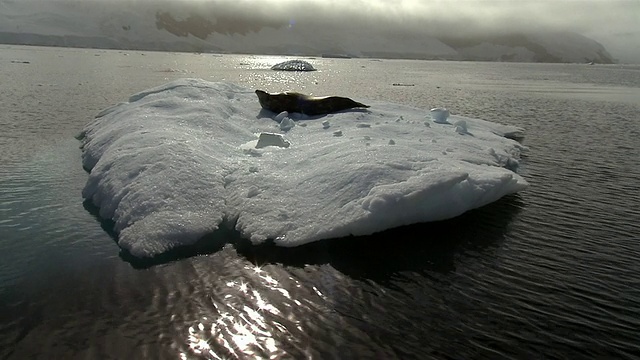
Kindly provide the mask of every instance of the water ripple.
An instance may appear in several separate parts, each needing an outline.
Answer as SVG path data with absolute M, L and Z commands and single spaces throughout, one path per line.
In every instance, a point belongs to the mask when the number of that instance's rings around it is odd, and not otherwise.
M 6 81 L 0 83 L 0 96 L 10 109 L 0 114 L 0 247 L 0 358 L 38 358 L 44 355 L 63 358 L 437 358 L 633 358 L 640 350 L 637 340 L 640 320 L 638 281 L 640 249 L 640 194 L 637 190 L 640 124 L 635 120 L 640 109 L 627 95 L 617 100 L 610 86 L 624 80 L 633 95 L 637 89 L 637 69 L 573 65 L 388 61 L 316 59 L 321 70 L 311 75 L 274 78 L 273 72 L 238 66 L 245 57 L 157 53 L 152 56 L 92 51 L 87 50 L 30 48 L 21 52 L 49 66 L 0 69 Z M 107 228 L 84 208 L 79 194 L 87 176 L 79 165 L 80 152 L 73 136 L 102 108 L 127 99 L 121 97 L 185 75 L 216 80 L 231 80 L 250 87 L 295 86 L 318 95 L 347 92 L 351 97 L 399 102 L 426 109 L 444 105 L 453 112 L 526 128 L 523 144 L 528 147 L 518 171 L 532 184 L 525 192 L 448 222 L 409 227 L 368 237 L 337 239 L 295 249 L 253 248 L 238 244 L 217 245 L 189 257 L 176 257 L 138 268 L 124 261 Z M 601 90 L 601 100 L 574 91 L 586 82 Z M 392 83 L 413 83 L 414 87 L 392 87 Z M 40 106 L 34 105 L 36 89 Z M 161 69 L 180 69 L 168 74 Z

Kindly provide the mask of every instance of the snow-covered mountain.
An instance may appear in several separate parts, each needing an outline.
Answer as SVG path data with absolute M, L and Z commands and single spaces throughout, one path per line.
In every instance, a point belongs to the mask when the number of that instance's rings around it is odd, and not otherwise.
M 252 9 L 246 1 L 243 6 L 214 6 L 203 3 L 129 1 L 114 7 L 112 2 L 89 1 L 59 1 L 1 0 L 0 5 L 0 43 L 57 46 L 176 51 L 247 53 L 308 55 L 335 54 L 364 57 L 506 61 L 541 62 L 580 62 L 613 63 L 613 58 L 600 43 L 578 34 L 567 32 L 538 32 L 534 34 L 525 34 L 462 36 L 454 29 L 449 33 L 434 34 L 428 30 L 420 31 L 392 27 L 384 20 L 375 20 L 356 26 L 334 21 L 328 23 L 318 19 L 297 22 L 272 16 L 263 9 Z

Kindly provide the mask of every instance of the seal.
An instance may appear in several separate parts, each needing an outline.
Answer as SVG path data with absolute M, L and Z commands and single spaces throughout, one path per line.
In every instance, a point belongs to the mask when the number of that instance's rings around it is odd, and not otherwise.
M 318 97 L 314 97 L 294 92 L 288 92 L 271 94 L 261 90 L 254 91 L 258 97 L 260 104 L 262 108 L 276 113 L 280 113 L 284 111 L 301 113 L 307 115 L 321 115 L 354 108 L 368 108 L 369 106 L 363 104 L 355 101 L 349 98 L 336 96 Z

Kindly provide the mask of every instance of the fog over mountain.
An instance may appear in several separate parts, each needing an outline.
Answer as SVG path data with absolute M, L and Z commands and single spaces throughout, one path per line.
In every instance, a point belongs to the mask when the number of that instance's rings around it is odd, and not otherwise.
M 621 62 L 640 62 L 640 31 L 637 24 L 640 11 L 640 0 L 569 0 L 549 1 L 527 0 L 423 0 L 403 1 L 381 0 L 264 0 L 260 1 L 190 0 L 0 0 L 0 43 L 132 49 L 315 55 L 330 53 L 358 56 L 470 60 L 569 62 L 591 62 L 608 63 L 618 58 Z

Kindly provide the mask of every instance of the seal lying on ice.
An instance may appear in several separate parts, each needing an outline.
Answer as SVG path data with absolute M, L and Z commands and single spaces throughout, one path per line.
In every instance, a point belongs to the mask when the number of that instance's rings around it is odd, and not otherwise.
M 368 106 L 345 97 L 334 96 L 320 97 L 314 97 L 294 92 L 288 92 L 273 94 L 260 90 L 254 91 L 258 97 L 261 107 L 276 113 L 280 113 L 284 111 L 301 113 L 308 115 L 321 115 L 354 108 L 368 108 Z

